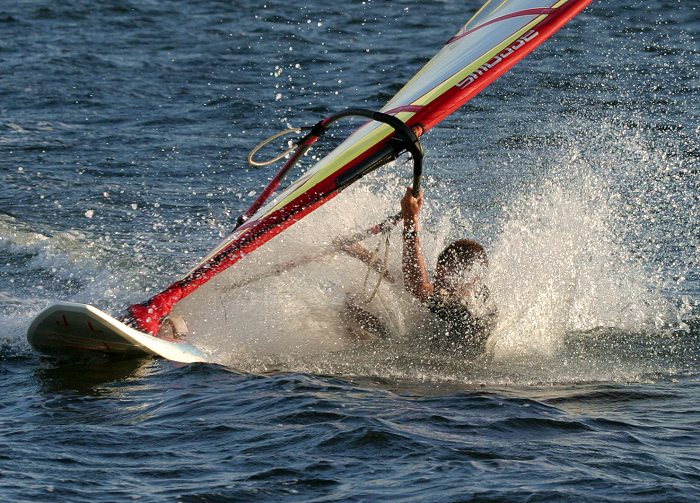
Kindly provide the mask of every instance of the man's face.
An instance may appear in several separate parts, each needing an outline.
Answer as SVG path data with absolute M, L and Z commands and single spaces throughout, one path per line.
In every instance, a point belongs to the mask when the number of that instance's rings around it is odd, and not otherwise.
M 485 265 L 478 261 L 468 265 L 457 263 L 439 264 L 436 269 L 435 274 L 435 287 L 443 290 L 451 296 L 465 299 L 474 295 L 475 288 L 481 280 L 482 275 L 485 273 Z

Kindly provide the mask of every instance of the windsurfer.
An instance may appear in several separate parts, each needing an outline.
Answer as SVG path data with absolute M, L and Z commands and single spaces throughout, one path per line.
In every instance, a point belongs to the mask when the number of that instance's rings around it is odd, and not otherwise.
M 430 338 L 442 347 L 448 344 L 450 348 L 463 350 L 474 353 L 481 353 L 496 321 L 497 311 L 483 277 L 488 267 L 488 257 L 482 245 L 475 241 L 467 239 L 458 240 L 450 244 L 439 254 L 433 282 L 429 276 L 419 234 L 420 221 L 419 217 L 423 202 L 423 193 L 414 198 L 410 186 L 401 200 L 401 214 L 403 221 L 403 237 L 402 270 L 405 289 L 428 308 L 435 316 L 435 335 Z M 387 337 L 388 333 L 381 321 L 348 299 L 344 316 L 350 321 L 351 333 L 357 339 L 367 341 Z M 373 265 L 377 271 L 387 274 L 384 264 L 358 243 L 345 242 L 341 239 L 336 241 L 336 246 L 355 258 Z
M 436 338 L 441 345 L 447 337 L 451 345 L 472 351 L 482 352 L 487 339 L 496 321 L 497 311 L 483 278 L 488 266 L 488 258 L 483 246 L 474 240 L 462 239 L 452 242 L 438 256 L 433 282 L 429 277 L 419 235 L 420 221 L 419 215 L 424 201 L 422 192 L 416 198 L 409 187 L 401 201 L 403 225 L 403 242 L 402 269 L 405 289 L 421 302 L 429 307 L 430 311 L 435 314 L 441 326 Z

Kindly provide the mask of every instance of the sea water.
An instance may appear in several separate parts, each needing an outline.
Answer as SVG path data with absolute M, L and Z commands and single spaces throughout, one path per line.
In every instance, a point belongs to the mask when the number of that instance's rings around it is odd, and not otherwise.
M 154 359 L 59 361 L 34 354 L 24 337 L 32 317 L 54 300 L 87 302 L 114 313 L 157 292 L 191 268 L 225 234 L 273 174 L 273 170 L 247 168 L 244 155 L 264 137 L 290 125 L 308 125 L 344 107 L 380 108 L 444 43 L 479 6 L 477 2 L 357 2 L 350 4 L 267 2 L 122 2 L 29 2 L 0 4 L 0 361 L 0 500 L 163 501 L 696 501 L 700 495 L 699 375 L 700 335 L 700 204 L 699 150 L 700 16 L 693 2 L 596 2 L 542 47 L 423 139 L 427 154 L 422 236 L 430 268 L 442 246 L 454 238 L 471 237 L 484 243 L 490 256 L 489 284 L 501 314 L 486 357 L 477 359 L 414 343 L 422 312 L 398 285 L 382 282 L 371 305 L 389 325 L 392 339 L 367 345 L 350 342 L 338 314 L 349 295 L 367 300 L 376 282 L 361 265 L 342 257 L 328 256 L 276 276 L 217 293 L 216 303 L 195 305 L 191 309 L 233 320 L 191 336 L 217 364 L 183 365 Z M 297 250 L 323 249 L 334 229 L 357 229 L 395 212 L 410 175 L 410 165 L 399 161 L 338 198 L 313 220 L 292 226 L 285 246 Z M 400 235 L 391 234 L 388 258 L 392 271 L 400 276 Z M 249 260 L 262 272 L 273 255 Z

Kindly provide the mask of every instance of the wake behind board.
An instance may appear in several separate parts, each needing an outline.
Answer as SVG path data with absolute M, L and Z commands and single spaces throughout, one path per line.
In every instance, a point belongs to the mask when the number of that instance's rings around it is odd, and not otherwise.
M 94 352 L 132 357 L 153 355 L 182 363 L 207 362 L 207 357 L 203 352 L 191 344 L 158 338 L 139 331 L 117 320 L 94 306 L 76 303 L 59 302 L 45 309 L 34 319 L 28 330 L 27 337 L 30 344 L 36 351 L 53 355 L 69 355 L 77 353 Z

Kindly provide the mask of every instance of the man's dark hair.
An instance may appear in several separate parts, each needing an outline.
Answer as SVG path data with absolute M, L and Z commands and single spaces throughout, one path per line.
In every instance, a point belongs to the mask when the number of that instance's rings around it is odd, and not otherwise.
M 482 245 L 475 241 L 467 239 L 460 239 L 447 246 L 439 255 L 437 261 L 437 266 L 450 267 L 456 266 L 469 267 L 477 261 L 484 265 L 488 265 L 488 260 L 486 252 Z

